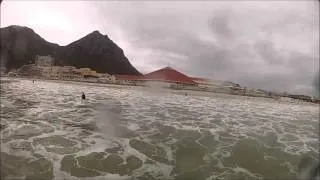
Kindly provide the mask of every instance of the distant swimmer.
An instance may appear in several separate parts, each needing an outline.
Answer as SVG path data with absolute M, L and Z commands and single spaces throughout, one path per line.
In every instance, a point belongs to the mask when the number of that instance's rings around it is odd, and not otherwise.
M 33 82 L 34 84 L 34 79 Z
M 86 100 L 84 99 L 86 98 L 84 92 L 82 92 L 82 100 Z
M 186 96 L 189 94 L 185 93 L 185 97 Z

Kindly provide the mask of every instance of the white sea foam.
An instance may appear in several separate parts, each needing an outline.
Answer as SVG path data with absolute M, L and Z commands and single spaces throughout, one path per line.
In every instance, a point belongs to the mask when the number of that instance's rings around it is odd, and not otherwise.
M 189 92 L 187 97 L 175 91 L 165 90 L 103 85 L 99 86 L 83 83 L 56 83 L 48 81 L 38 81 L 35 85 L 25 79 L 5 86 L 6 94 L 1 94 L 1 107 L 15 108 L 15 99 L 21 99 L 34 102 L 29 109 L 21 110 L 22 117 L 10 119 L 13 115 L 9 112 L 3 112 L 10 117 L 2 120 L 10 123 L 1 133 L 1 139 L 9 139 L 8 142 L 2 142 L 1 152 L 30 157 L 30 153 L 14 151 L 10 150 L 9 142 L 20 141 L 15 139 L 10 140 L 18 129 L 26 125 L 34 126 L 36 130 L 45 130 L 47 132 L 27 138 L 29 142 L 33 142 L 36 138 L 43 138 L 58 135 L 76 142 L 75 148 L 86 147 L 76 152 L 76 156 L 83 156 L 93 152 L 104 152 L 106 148 L 117 147 L 117 143 L 121 145 L 124 151 L 120 156 L 124 159 L 133 154 L 144 162 L 147 156 L 129 145 L 129 140 L 135 137 L 125 136 L 127 133 L 134 132 L 146 142 L 150 142 L 149 136 L 159 131 L 159 125 L 173 126 L 176 130 L 187 130 L 199 132 L 210 132 L 218 143 L 213 152 L 208 157 L 213 157 L 219 155 L 223 157 L 229 157 L 233 147 L 240 139 L 253 138 L 269 147 L 279 142 L 282 150 L 288 153 L 297 155 L 308 152 L 318 153 L 318 132 L 319 106 L 315 105 L 276 101 L 263 98 L 252 98 L 219 94 L 214 94 L 198 92 Z M 63 177 L 70 179 L 78 179 L 60 170 L 60 162 L 63 156 L 52 152 L 48 152 L 43 145 L 39 144 L 34 147 L 34 152 L 45 156 L 53 162 L 55 179 Z M 134 177 L 147 172 L 152 172 L 156 176 L 160 174 L 165 178 L 170 177 L 173 166 L 160 163 L 154 164 L 145 164 L 133 173 Z M 174 160 L 174 153 L 170 147 L 165 144 L 158 144 L 164 148 L 168 160 Z M 108 178 L 113 179 L 130 178 L 125 176 L 106 174 L 104 176 L 84 179 L 100 179 Z M 82 103 L 80 96 L 83 90 L 88 98 Z M 18 131 L 18 135 L 28 135 L 29 131 Z M 245 169 L 234 169 L 238 172 L 247 173 Z M 218 167 L 224 168 L 223 162 L 219 162 Z M 166 142 L 174 143 L 177 139 L 172 139 Z M 86 132 L 90 134 L 83 136 L 78 135 Z M 259 177 L 251 173 L 253 177 Z

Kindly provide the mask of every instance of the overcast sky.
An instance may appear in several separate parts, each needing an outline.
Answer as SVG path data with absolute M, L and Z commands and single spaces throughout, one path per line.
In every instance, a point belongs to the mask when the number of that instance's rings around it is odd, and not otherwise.
M 15 24 L 29 27 L 48 41 L 62 45 L 66 45 L 78 39 L 95 30 L 99 30 L 102 34 L 106 34 L 124 50 L 125 54 L 134 66 L 143 73 L 149 72 L 168 65 L 191 76 L 196 76 L 224 80 L 230 80 L 249 87 L 311 94 L 315 92 L 315 85 L 319 75 L 319 3 L 315 1 L 293 1 L 289 2 L 281 1 L 205 1 L 201 2 L 193 1 L 178 1 L 174 2 L 158 1 L 149 2 L 137 1 L 116 2 L 94 1 L 46 1 L 3 1 L 1 8 L 1 27 Z

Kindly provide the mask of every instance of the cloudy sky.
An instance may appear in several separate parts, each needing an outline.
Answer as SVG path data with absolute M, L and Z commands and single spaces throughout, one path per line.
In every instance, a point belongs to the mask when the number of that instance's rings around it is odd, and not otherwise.
M 66 45 L 78 39 L 95 30 L 99 30 L 102 34 L 106 34 L 124 50 L 125 54 L 136 68 L 143 73 L 149 72 L 168 65 L 191 76 L 199 76 L 213 79 L 230 80 L 249 87 L 309 94 L 315 93 L 315 88 L 319 74 L 319 2 L 310 0 L 285 2 L 286 1 L 205 1 L 201 2 L 193 1 L 177 1 L 173 2 L 159 1 L 148 2 L 138 1 L 113 1 L 109 2 L 101 1 L 45 1 L 3 1 L 1 8 L 1 27 L 15 24 L 29 27 L 48 41 L 62 45 Z

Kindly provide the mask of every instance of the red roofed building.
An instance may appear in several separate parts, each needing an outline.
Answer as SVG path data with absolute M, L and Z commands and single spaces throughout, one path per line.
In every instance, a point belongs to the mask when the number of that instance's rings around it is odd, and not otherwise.
M 116 76 L 117 80 L 143 83 L 147 85 L 151 85 L 154 86 L 152 84 L 159 86 L 169 87 L 172 85 L 190 85 L 195 86 L 199 84 L 191 79 L 193 78 L 191 78 L 184 74 L 170 67 L 166 67 L 156 71 L 146 74 L 142 76 L 138 76 L 118 75 Z
M 144 81 L 145 80 L 158 81 L 174 83 L 185 84 L 195 85 L 198 84 L 189 77 L 176 70 L 169 67 L 167 67 L 156 71 L 146 74 L 142 77 Z
M 153 87 L 165 87 L 182 86 L 186 86 L 184 85 L 191 86 L 197 86 L 197 83 L 191 79 L 191 78 L 184 74 L 170 67 L 166 67 L 156 71 L 146 74 L 140 78 L 145 82 L 145 85 Z

